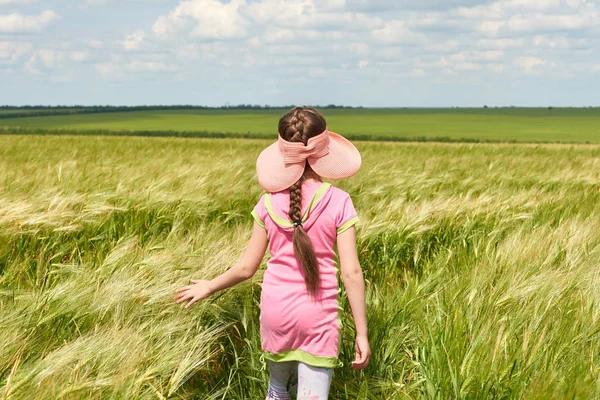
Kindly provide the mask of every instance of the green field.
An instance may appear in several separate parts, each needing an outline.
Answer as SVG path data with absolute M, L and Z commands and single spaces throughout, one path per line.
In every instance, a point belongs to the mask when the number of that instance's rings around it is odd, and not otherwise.
M 395 140 L 402 139 L 422 140 L 431 139 L 459 141 L 463 140 L 541 142 L 600 143 L 600 108 L 590 109 L 520 109 L 503 108 L 499 109 L 323 109 L 331 130 L 355 139 Z M 264 138 L 276 135 L 277 120 L 286 110 L 170 110 L 160 111 L 119 112 L 90 114 L 32 117 L 0 119 L 0 127 L 7 127 L 3 132 L 9 132 L 16 127 L 54 131 L 67 129 L 81 133 L 98 131 L 127 132 L 172 132 L 188 133 L 200 132 L 242 134 Z
M 250 212 L 261 194 L 254 168 L 257 154 L 273 140 L 146 138 L 133 137 L 0 135 L 0 330 L 0 397 L 7 399 L 262 399 L 265 395 L 268 371 L 261 370 L 258 304 L 262 269 L 251 281 L 184 310 L 172 302 L 173 291 L 193 278 L 210 278 L 232 266 L 241 255 L 253 224 Z M 348 366 L 353 356 L 353 325 L 345 294 L 341 294 L 343 326 L 340 359 L 347 365 L 334 371 L 331 399 L 588 399 L 600 397 L 600 273 L 600 145 L 539 145 L 357 142 L 364 161 L 358 175 L 333 183 L 352 194 L 361 221 L 357 227 L 360 262 L 365 272 L 372 360 L 365 372 L 356 372 Z

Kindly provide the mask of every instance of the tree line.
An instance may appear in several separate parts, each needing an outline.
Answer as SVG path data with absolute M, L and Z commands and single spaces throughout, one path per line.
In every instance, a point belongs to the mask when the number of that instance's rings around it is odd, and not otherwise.
M 4 105 L 0 107 L 0 119 L 42 116 L 81 114 L 145 111 L 192 110 L 277 110 L 292 109 L 294 105 L 284 106 L 255 105 L 249 104 L 240 104 L 238 105 L 227 105 L 215 107 L 196 105 L 153 105 L 131 106 L 122 106 L 104 105 L 96 106 L 70 105 L 50 106 L 38 105 L 16 106 Z M 323 106 L 315 106 L 316 108 L 327 109 L 351 109 L 356 107 L 330 104 Z M 1 111 L 12 111 L 9 113 Z

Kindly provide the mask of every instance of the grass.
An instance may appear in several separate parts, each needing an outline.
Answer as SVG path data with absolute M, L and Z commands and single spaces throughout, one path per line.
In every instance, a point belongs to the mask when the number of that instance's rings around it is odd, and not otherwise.
M 600 109 L 509 109 L 322 109 L 332 130 L 355 139 L 374 138 L 380 140 L 400 138 L 418 140 L 429 138 L 449 140 L 469 140 L 505 142 L 541 142 L 600 143 Z M 19 128 L 57 131 L 62 130 L 83 132 L 87 131 L 188 133 L 200 132 L 240 134 L 248 134 L 263 138 L 267 135 L 276 135 L 274 121 L 283 114 L 282 110 L 161 110 L 111 113 L 12 118 L 0 120 L 0 125 L 9 130 Z
M 261 271 L 250 281 L 185 310 L 172 303 L 173 290 L 195 277 L 213 277 L 238 261 L 250 233 L 252 221 L 249 213 L 261 194 L 254 172 L 255 157 L 271 140 L 224 140 L 157 138 L 61 136 L 0 136 L 0 291 L 0 392 L 5 399 L 58 398 L 139 398 L 255 399 L 264 397 L 268 371 L 261 370 L 258 319 Z M 354 347 L 351 314 L 343 291 L 341 297 L 343 327 L 340 358 L 346 366 L 335 370 L 331 399 L 522 399 L 598 398 L 599 392 L 600 273 L 600 146 L 587 145 L 360 143 L 364 164 L 357 176 L 334 183 L 351 194 L 359 214 L 358 245 L 366 280 L 372 363 L 363 373 L 348 368 Z

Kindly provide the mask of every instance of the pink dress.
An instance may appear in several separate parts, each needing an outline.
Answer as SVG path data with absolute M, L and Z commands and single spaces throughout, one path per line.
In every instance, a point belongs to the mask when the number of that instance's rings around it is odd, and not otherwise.
M 262 341 L 262 349 L 266 358 L 273 361 L 300 361 L 312 366 L 332 368 L 338 365 L 339 309 L 337 298 L 339 292 L 337 274 L 338 270 L 334 264 L 334 246 L 338 235 L 359 221 L 351 199 L 347 193 L 326 183 L 307 181 L 302 185 L 302 204 L 303 226 L 312 242 L 318 259 L 321 282 L 321 288 L 316 299 L 309 297 L 301 268 L 294 254 L 292 241 L 294 228 L 288 216 L 289 208 L 289 190 L 263 194 L 252 213 L 257 223 L 266 229 L 271 257 L 268 262 L 262 286 L 260 326 Z

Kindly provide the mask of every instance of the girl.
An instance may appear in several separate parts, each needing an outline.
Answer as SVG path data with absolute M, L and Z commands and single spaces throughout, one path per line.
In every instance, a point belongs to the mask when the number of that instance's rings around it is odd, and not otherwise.
M 363 275 L 358 260 L 354 225 L 358 220 L 351 198 L 347 193 L 324 182 L 320 178 L 341 178 L 353 175 L 360 168 L 361 160 L 359 152 L 348 140 L 328 130 L 324 117 L 313 108 L 297 107 L 282 117 L 279 123 L 279 140 L 263 151 L 257 161 L 257 173 L 259 184 L 266 190 L 251 213 L 255 220 L 253 231 L 249 244 L 239 263 L 220 276 L 210 281 L 192 279 L 192 285 L 177 289 L 175 298 L 178 303 L 189 300 L 185 309 L 197 301 L 252 277 L 258 269 L 268 245 L 271 255 L 263 280 L 260 308 L 260 328 L 264 357 L 269 361 L 270 377 L 267 399 L 289 399 L 288 379 L 297 380 L 297 399 L 327 400 L 333 368 L 338 365 L 338 285 L 334 259 L 334 246 L 337 242 L 341 272 L 356 326 L 356 358 L 351 364 L 357 370 L 367 366 L 371 354 L 367 337 L 366 312 Z

